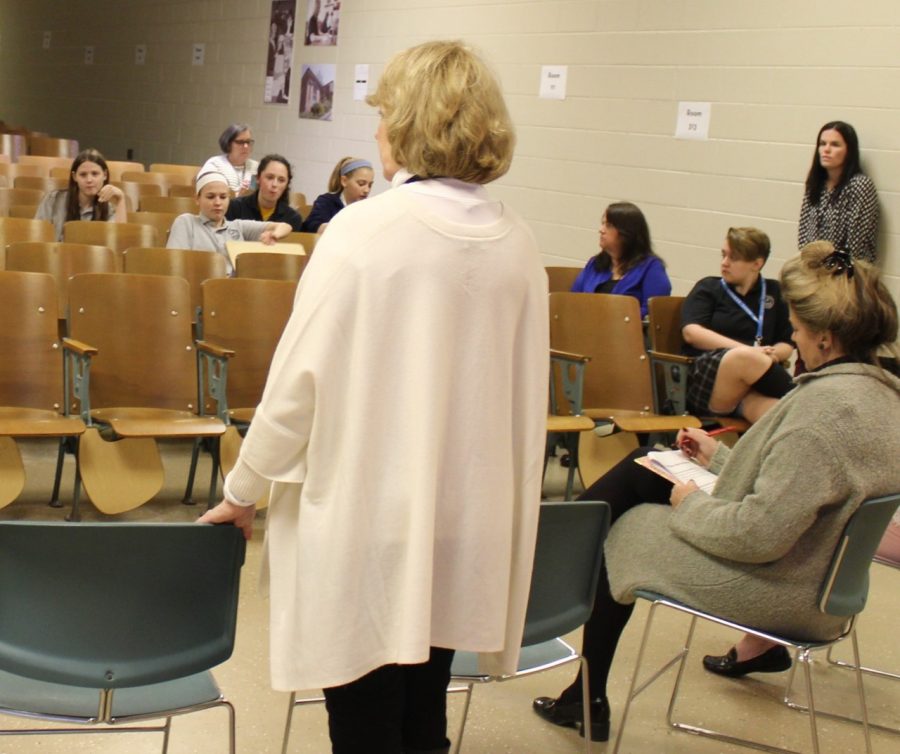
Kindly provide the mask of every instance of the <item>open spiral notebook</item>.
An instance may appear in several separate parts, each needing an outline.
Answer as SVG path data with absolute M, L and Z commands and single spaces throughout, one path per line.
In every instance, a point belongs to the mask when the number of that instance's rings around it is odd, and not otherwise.
M 635 459 L 636 462 L 672 482 L 679 481 L 683 483 L 689 481 L 694 481 L 701 490 L 711 494 L 718 477 L 692 460 L 682 450 L 668 450 L 666 451 L 652 451 L 643 457 Z

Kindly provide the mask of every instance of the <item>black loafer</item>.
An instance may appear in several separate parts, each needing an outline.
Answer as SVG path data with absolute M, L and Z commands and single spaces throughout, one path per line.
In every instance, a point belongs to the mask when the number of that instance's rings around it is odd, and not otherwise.
M 741 677 L 749 673 L 767 673 L 780 672 L 790 669 L 792 662 L 790 655 L 786 647 L 777 645 L 759 655 L 741 662 L 737 661 L 737 651 L 733 646 L 725 656 L 714 656 L 708 655 L 703 658 L 703 665 L 706 670 L 719 675 L 736 678 Z
M 556 725 L 567 727 L 579 727 L 580 734 L 584 737 L 583 724 L 583 705 L 581 701 L 567 703 L 555 698 L 545 697 L 539 697 L 533 700 L 533 709 L 542 718 Z M 608 701 L 606 697 L 598 697 L 590 701 L 591 740 L 595 742 L 608 741 L 610 725 L 610 710 Z

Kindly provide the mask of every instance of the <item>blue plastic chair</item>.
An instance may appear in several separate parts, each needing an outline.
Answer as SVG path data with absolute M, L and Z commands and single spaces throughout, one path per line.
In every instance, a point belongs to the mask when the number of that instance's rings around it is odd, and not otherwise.
M 0 522 L 0 712 L 63 724 L 71 727 L 4 729 L 0 735 L 157 731 L 163 733 L 163 753 L 167 750 L 172 716 L 220 706 L 228 709 L 230 753 L 235 754 L 234 708 L 222 695 L 208 669 L 230 658 L 234 644 L 240 573 L 246 546 L 241 530 L 227 525 L 110 523 L 77 525 L 45 522 Z M 165 723 L 149 726 L 131 724 L 165 717 Z
M 864 609 L 868 592 L 869 568 L 876 549 L 888 523 L 900 501 L 900 494 L 865 501 L 850 518 L 837 545 L 820 593 L 819 610 L 828 615 L 847 617 L 847 622 L 840 636 L 828 641 L 805 640 L 777 635 L 716 616 L 654 592 L 639 590 L 635 595 L 651 603 L 613 753 L 619 751 L 632 701 L 667 670 L 677 664 L 678 670 L 667 713 L 667 722 L 676 729 L 730 743 L 775 752 L 787 752 L 791 750 L 733 736 L 673 720 L 673 713 L 697 619 L 700 618 L 769 640 L 793 650 L 794 659 L 785 694 L 786 703 L 798 664 L 803 667 L 808 707 L 794 706 L 799 710 L 808 712 L 813 753 L 820 753 L 811 670 L 811 652 L 827 649 L 845 638 L 851 639 L 863 731 L 867 753 L 872 754 L 868 718 L 855 627 L 856 616 Z M 685 644 L 681 651 L 646 679 L 638 683 L 639 672 L 656 610 L 660 606 L 669 607 L 692 616 Z
M 576 629 L 586 622 L 592 610 L 603 556 L 603 545 L 609 528 L 610 512 L 607 502 L 542 502 L 541 506 L 534 563 L 521 653 L 517 671 L 514 675 L 498 677 L 478 673 L 476 653 L 457 651 L 451 669 L 452 679 L 466 685 L 448 689 L 448 693 L 464 692 L 466 696 L 462 719 L 455 747 L 456 754 L 460 749 L 474 684 L 506 680 L 556 667 L 569 662 L 582 661 L 586 732 L 590 730 L 587 663 L 574 649 L 558 637 Z M 322 696 L 299 698 L 293 692 L 290 697 L 282 744 L 282 754 L 287 754 L 294 707 L 325 702 Z M 585 752 L 590 753 L 590 735 L 585 736 Z
M 564 664 L 577 661 L 581 663 L 584 710 L 583 732 L 590 732 L 589 678 L 587 663 L 577 651 L 559 637 L 579 628 L 587 621 L 593 608 L 603 554 L 603 547 L 609 527 L 610 513 L 608 503 L 581 501 L 577 502 L 543 502 L 541 508 L 534 563 L 521 652 L 516 673 L 504 676 L 491 676 L 478 671 L 478 657 L 476 653 L 457 651 L 451 669 L 452 679 L 466 685 L 449 691 L 465 693 L 466 697 L 455 749 L 456 754 L 460 751 L 474 684 L 496 681 L 505 681 L 558 667 Z M 590 735 L 584 735 L 585 751 L 589 754 L 591 745 Z

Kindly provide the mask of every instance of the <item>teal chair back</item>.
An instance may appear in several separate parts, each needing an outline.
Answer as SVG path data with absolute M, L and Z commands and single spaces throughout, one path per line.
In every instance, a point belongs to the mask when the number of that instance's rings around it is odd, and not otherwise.
M 240 572 L 246 544 L 240 530 L 231 526 L 176 524 L 16 522 L 0 522 L 0 670 L 40 681 L 98 689 L 115 689 L 157 683 L 198 673 L 226 660 L 233 653 Z
M 834 554 L 829 571 L 820 596 L 819 607 L 822 612 L 837 616 L 852 616 L 861 612 L 867 601 L 869 581 L 869 568 L 876 550 L 891 518 L 900 503 L 900 494 L 865 500 L 848 521 Z
M 541 506 L 532 578 L 522 645 L 527 646 L 551 640 L 575 630 L 586 622 L 592 612 L 603 555 L 603 545 L 609 528 L 610 510 L 606 502 L 581 501 L 577 502 L 543 502 Z

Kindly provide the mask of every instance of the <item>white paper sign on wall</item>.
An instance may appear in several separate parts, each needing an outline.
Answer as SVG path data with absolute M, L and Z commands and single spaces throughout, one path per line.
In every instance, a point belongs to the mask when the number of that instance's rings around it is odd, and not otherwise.
M 205 43 L 194 43 L 192 50 L 192 65 L 196 66 L 200 66 L 204 65 L 205 55 Z
M 563 100 L 566 96 L 567 66 L 562 66 L 555 65 L 551 66 L 542 66 L 539 91 L 539 97 L 545 99 L 556 99 Z
M 687 102 L 681 101 L 678 105 L 678 112 L 675 133 L 675 138 L 686 139 L 707 140 L 709 131 L 711 108 L 711 102 Z
M 50 49 L 51 43 L 52 31 L 44 31 L 42 41 L 42 49 Z
M 368 94 L 369 64 L 356 64 L 354 70 L 353 99 L 357 101 L 363 101 Z
M 84 65 L 93 65 L 94 61 L 94 46 L 84 46 Z
M 145 65 L 146 61 L 147 48 L 146 44 L 140 44 L 135 46 L 135 65 Z

